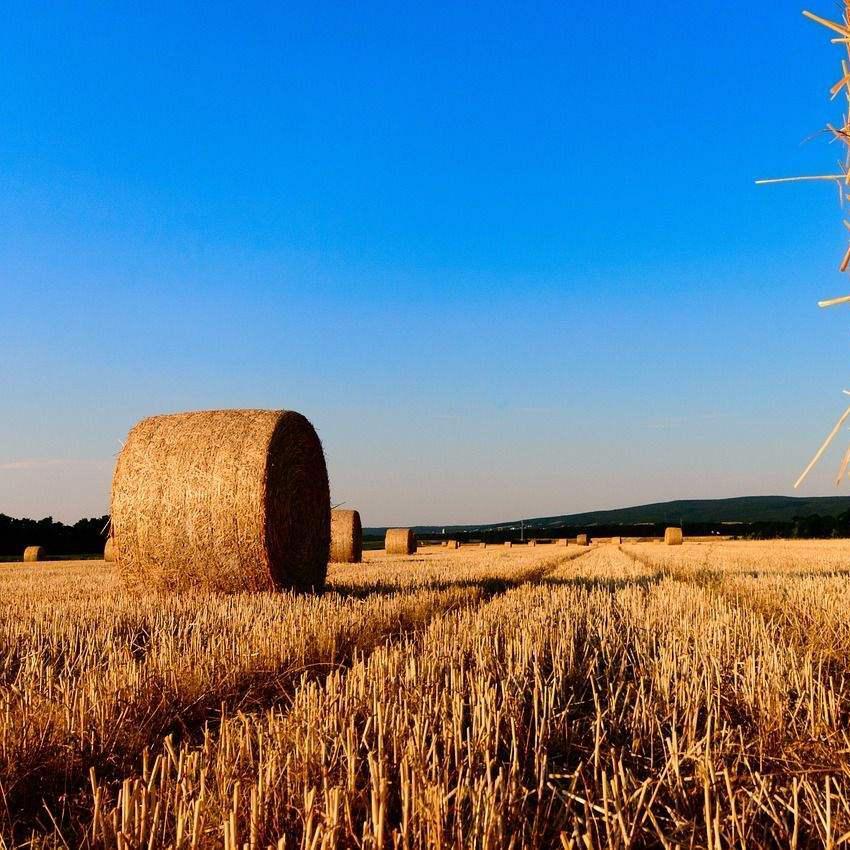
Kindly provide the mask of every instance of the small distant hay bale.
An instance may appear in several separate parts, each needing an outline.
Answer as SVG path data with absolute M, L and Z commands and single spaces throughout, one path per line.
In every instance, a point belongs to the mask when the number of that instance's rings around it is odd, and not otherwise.
M 611 543 L 617 545 L 621 544 L 623 541 L 622 542 L 622 537 L 618 536 L 612 536 L 611 539 Z
M 104 549 L 104 561 L 113 562 L 117 560 L 117 548 L 115 542 L 114 537 L 110 536 L 107 540 Z
M 362 561 L 362 525 L 358 510 L 347 510 L 337 509 L 331 511 L 331 527 L 330 562 L 339 563 L 358 563 Z
M 530 547 L 534 547 L 537 545 L 537 541 L 532 539 L 527 542 L 527 545 Z
M 683 541 L 683 536 L 682 529 L 678 527 L 669 527 L 665 529 L 664 542 L 667 545 L 682 545 Z
M 580 546 L 588 546 L 588 538 L 587 534 L 579 534 L 576 538 L 576 544 Z
M 504 544 L 505 547 L 510 548 L 513 546 L 513 542 L 511 541 L 506 541 Z
M 330 542 L 330 501 L 327 471 L 321 443 L 311 423 L 298 412 L 278 410 L 221 410 L 156 416 L 142 420 L 131 431 L 118 459 L 112 485 L 111 524 L 120 548 L 118 566 L 128 586 L 135 590 L 269 591 L 279 589 L 318 590 L 325 584 Z
M 447 547 L 448 543 L 448 541 L 445 541 L 445 540 L 441 542 L 441 546 L 443 547 Z
M 23 562 L 36 562 L 44 560 L 46 557 L 46 549 L 42 546 L 34 545 L 36 546 L 27 546 L 23 553 Z
M 555 545 L 564 547 L 568 545 L 568 540 L 565 538 L 560 538 L 555 541 Z
M 417 543 L 415 534 L 410 528 L 392 528 L 387 530 L 385 538 L 385 550 L 388 555 L 410 555 L 415 553 L 417 549 Z
M 481 542 L 477 545 L 479 545 L 479 548 L 485 548 L 487 547 L 487 543 L 485 542 Z
M 456 550 L 460 548 L 459 542 L 455 540 L 448 540 L 446 543 L 447 548 L 452 550 Z

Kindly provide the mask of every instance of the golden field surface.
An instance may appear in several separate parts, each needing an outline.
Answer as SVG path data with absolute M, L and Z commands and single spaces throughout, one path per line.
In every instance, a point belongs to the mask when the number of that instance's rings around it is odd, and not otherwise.
M 124 591 L 112 564 L 87 561 L 0 566 L 0 847 L 217 848 L 379 848 L 826 847 L 850 844 L 850 541 L 651 544 L 426 549 L 403 559 L 369 551 L 363 564 L 331 566 L 327 591 L 319 597 L 284 594 L 134 596 Z

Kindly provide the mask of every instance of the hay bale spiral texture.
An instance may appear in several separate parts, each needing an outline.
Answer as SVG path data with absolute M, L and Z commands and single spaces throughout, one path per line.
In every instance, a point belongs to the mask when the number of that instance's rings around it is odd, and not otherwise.
M 355 510 L 344 510 L 339 509 L 331 511 L 331 530 L 330 561 L 338 563 L 358 563 L 362 561 L 362 527 L 359 512 Z
M 261 591 L 289 588 L 306 590 L 322 588 L 326 576 L 330 538 L 330 503 L 327 470 L 320 440 L 309 421 L 298 412 L 277 410 L 223 410 L 156 416 L 144 419 L 132 429 L 118 459 L 112 485 L 111 521 L 114 534 L 120 545 L 119 569 L 127 584 L 136 589 L 174 590 L 196 588 L 220 591 Z
M 683 541 L 683 536 L 682 529 L 678 527 L 669 527 L 665 529 L 664 541 L 666 545 L 682 545 Z
M 388 555 L 410 555 L 415 553 L 417 548 L 416 536 L 410 528 L 392 528 L 387 530 L 385 537 L 385 550 Z
M 46 551 L 45 547 L 36 545 L 34 546 L 27 546 L 23 553 L 23 562 L 35 562 L 43 560 L 46 556 Z

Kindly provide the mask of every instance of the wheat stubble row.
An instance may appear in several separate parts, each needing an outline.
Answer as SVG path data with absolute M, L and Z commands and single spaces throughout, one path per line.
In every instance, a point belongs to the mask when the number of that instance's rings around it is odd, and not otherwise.
M 395 562 L 375 558 L 363 566 L 362 579 L 373 591 L 358 596 L 351 567 L 334 577 L 345 591 L 313 601 L 290 626 L 304 630 L 277 695 L 253 695 L 244 678 L 229 694 L 219 681 L 205 693 L 227 695 L 210 726 L 173 724 L 165 742 L 152 733 L 101 760 L 70 802 L 48 797 L 60 811 L 29 818 L 37 844 L 55 843 L 60 830 L 70 844 L 127 847 L 413 847 L 820 846 L 846 840 L 850 824 L 847 783 L 847 645 L 844 613 L 849 602 L 840 549 L 738 543 L 679 547 L 675 553 L 656 545 L 599 546 L 573 560 L 555 561 L 551 550 L 445 555 Z M 266 669 L 251 666 L 274 614 L 241 598 L 218 597 L 195 612 L 199 643 L 175 626 L 180 617 L 151 621 L 148 648 L 126 649 L 136 666 L 173 674 L 172 684 L 196 674 L 209 683 L 218 658 L 223 682 L 229 668 Z M 33 642 L 61 671 L 110 664 L 108 645 L 132 646 L 129 623 L 115 617 L 110 637 L 73 641 L 69 609 L 62 640 Z M 209 668 L 180 665 L 172 640 L 190 657 L 208 656 Z M 85 702 L 75 728 L 90 722 L 97 709 Z M 35 695 L 48 686 L 21 674 Z M 121 591 L 114 587 L 104 596 L 120 608 Z M 105 627 L 90 622 L 91 636 Z

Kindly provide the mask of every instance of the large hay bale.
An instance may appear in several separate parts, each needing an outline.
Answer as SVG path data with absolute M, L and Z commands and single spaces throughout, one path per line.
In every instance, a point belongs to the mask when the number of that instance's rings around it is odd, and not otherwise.
M 114 537 L 110 536 L 107 540 L 104 549 L 104 561 L 113 562 L 117 560 L 117 548 L 115 542 Z
M 683 536 L 682 529 L 678 527 L 669 527 L 665 529 L 664 539 L 664 543 L 668 545 L 682 545 L 683 541 Z
M 385 538 L 385 550 L 387 554 L 394 555 L 410 555 L 415 553 L 417 549 L 417 543 L 415 534 L 410 528 L 392 528 L 387 530 Z
M 37 562 L 45 559 L 46 555 L 46 549 L 42 546 L 35 545 L 33 546 L 27 546 L 23 553 L 23 562 Z
M 359 563 L 362 559 L 362 527 L 359 512 L 355 510 L 344 510 L 339 509 L 331 511 L 331 528 L 330 561 L 338 563 Z
M 588 538 L 587 534 L 579 534 L 576 538 L 576 544 L 582 546 L 588 546 Z
M 258 591 L 285 588 L 320 589 L 325 581 L 330 543 L 330 504 L 327 471 L 321 443 L 310 422 L 298 412 L 276 410 L 224 410 L 157 416 L 142 420 L 131 431 L 120 454 L 113 479 L 111 521 L 114 534 L 120 545 L 119 570 L 132 588 L 167 590 L 195 588 L 223 591 Z

